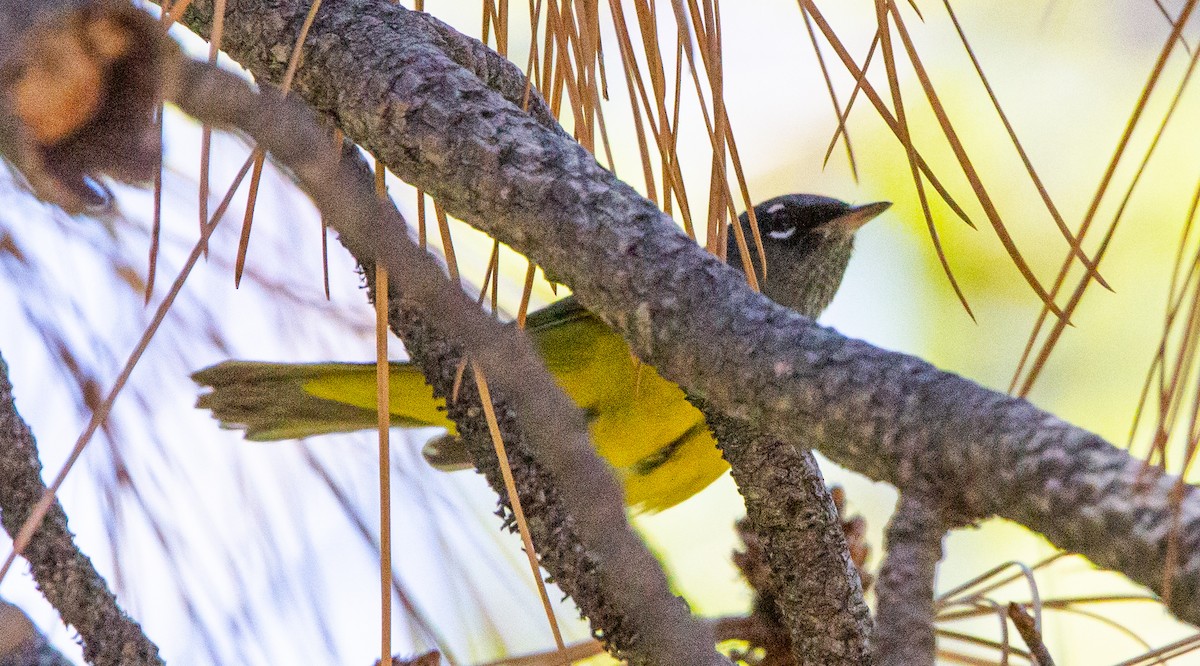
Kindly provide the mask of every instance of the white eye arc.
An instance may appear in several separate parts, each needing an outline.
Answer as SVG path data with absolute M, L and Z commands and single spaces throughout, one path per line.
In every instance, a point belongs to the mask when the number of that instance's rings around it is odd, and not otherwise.
M 778 203 L 773 205 L 765 211 L 769 214 L 773 214 L 785 208 L 785 204 L 782 203 Z
M 769 231 L 767 234 L 770 238 L 778 240 L 785 240 L 793 236 L 797 230 L 797 226 L 792 226 L 792 227 L 782 230 Z

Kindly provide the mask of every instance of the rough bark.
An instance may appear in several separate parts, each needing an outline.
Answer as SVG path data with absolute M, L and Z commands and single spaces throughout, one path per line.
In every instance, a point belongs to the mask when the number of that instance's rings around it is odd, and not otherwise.
M 78 549 L 68 528 L 66 516 L 57 500 L 24 552 L 38 588 L 59 613 L 65 623 L 75 628 L 82 640 L 84 657 L 89 663 L 101 666 L 133 666 L 161 664 L 157 648 L 143 633 L 140 626 L 121 610 L 103 578 L 94 568 L 89 558 Z M 16 534 L 46 489 L 41 477 L 41 465 L 35 441 L 28 427 L 17 412 L 5 362 L 0 356 L 0 522 L 11 536 Z
M 760 541 L 772 573 L 772 596 L 790 634 L 795 663 L 833 666 L 841 664 L 848 666 L 870 663 L 870 637 L 872 624 L 857 568 L 851 560 L 841 521 L 812 452 L 759 434 L 743 422 L 729 418 L 708 408 L 702 401 L 693 400 L 702 409 L 745 500 L 748 519 Z
M 937 566 L 942 556 L 942 541 L 949 527 L 937 507 L 917 492 L 903 491 L 895 514 L 887 527 L 885 548 L 887 554 L 877 582 L 878 611 L 874 642 L 877 663 L 881 666 L 933 666 L 936 653 L 934 589 Z
M 601 588 L 617 614 L 628 621 L 622 636 L 629 641 L 625 649 L 613 642 L 611 651 L 635 664 L 728 664 L 716 651 L 710 628 L 691 617 L 685 604 L 670 593 L 662 569 L 625 521 L 623 495 L 611 470 L 600 461 L 590 443 L 583 412 L 558 389 L 524 332 L 501 324 L 483 313 L 456 284 L 450 284 L 433 259 L 410 241 L 398 211 L 375 194 L 370 177 L 352 151 L 343 151 L 340 159 L 309 109 L 272 91 L 255 95 L 241 79 L 205 64 L 184 60 L 173 74 L 167 96 L 188 113 L 217 127 L 242 129 L 291 170 L 343 242 L 370 275 L 377 261 L 387 268 L 390 291 L 399 295 L 392 309 L 394 319 L 413 328 L 428 327 L 438 336 L 428 347 L 456 356 L 465 353 L 485 370 L 491 387 L 509 401 L 514 428 L 526 436 L 539 461 L 558 482 L 546 486 L 557 489 L 570 520 L 562 523 L 579 534 L 577 548 L 586 549 L 598 565 L 587 579 Z M 439 365 L 444 371 L 455 367 L 449 362 Z
M 1056 544 L 1161 592 L 1168 530 L 1178 524 L 1181 559 L 1171 580 L 1170 609 L 1183 620 L 1200 624 L 1200 496 L 1189 486 L 1179 504 L 1177 524 L 1168 497 L 1175 478 L 1152 471 L 1118 448 L 1029 404 L 944 372 L 923 361 L 840 336 L 749 291 L 738 274 L 698 248 L 648 201 L 603 169 L 582 148 L 539 124 L 441 52 L 429 25 L 398 6 L 361 0 L 324 4 L 307 42 L 307 56 L 294 88 L 316 108 L 335 117 L 347 135 L 376 154 L 401 177 L 437 197 L 448 211 L 520 250 L 572 287 L 581 301 L 626 337 L 639 357 L 725 414 L 756 423 L 765 434 L 820 450 L 842 466 L 899 486 L 918 476 L 939 488 L 959 516 L 1004 516 L 1041 533 Z M 226 25 L 226 50 L 262 80 L 277 80 L 284 70 L 283 58 L 308 5 L 299 1 L 244 2 L 232 6 Z M 184 21 L 204 35 L 212 4 L 198 0 Z

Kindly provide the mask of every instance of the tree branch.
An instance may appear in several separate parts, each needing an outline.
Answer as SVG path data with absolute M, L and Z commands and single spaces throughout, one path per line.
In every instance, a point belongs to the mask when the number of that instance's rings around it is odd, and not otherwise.
M 760 435 L 746 424 L 709 409 L 700 399 L 692 402 L 702 409 L 745 500 L 748 519 L 761 544 L 772 573 L 771 595 L 790 633 L 793 653 L 798 664 L 859 666 L 870 662 L 869 639 L 872 625 L 857 567 L 851 560 L 841 521 L 812 452 Z
M 74 543 L 61 505 L 56 501 L 24 551 L 39 589 L 66 623 L 74 627 L 82 639 L 84 657 L 89 663 L 101 666 L 133 666 L 161 664 L 157 648 L 145 635 L 140 626 L 121 610 L 103 578 Z M 35 441 L 28 427 L 16 410 L 6 363 L 0 356 L 0 521 L 8 533 L 15 536 L 46 489 L 41 477 L 41 466 Z
M 422 335 L 430 337 L 430 349 L 450 349 L 454 363 L 443 357 L 441 368 L 453 375 L 460 350 L 446 342 L 446 329 L 466 338 L 477 361 L 488 368 L 499 393 L 516 394 L 514 405 L 529 405 L 531 395 L 539 396 L 538 408 L 502 409 L 502 420 L 515 432 L 532 432 L 532 442 L 562 443 L 543 452 L 561 483 L 554 483 L 524 447 L 512 447 L 524 456 L 525 491 L 536 498 L 551 491 L 534 531 L 552 538 L 550 569 L 557 575 L 570 574 L 562 586 L 577 597 L 612 651 L 637 663 L 726 663 L 715 653 L 708 626 L 689 619 L 686 606 L 670 594 L 659 566 L 625 523 L 621 491 L 586 439 L 582 414 L 558 392 L 523 336 L 515 338 L 479 312 L 457 288 L 448 296 L 433 261 L 407 244 L 402 222 L 390 201 L 382 214 L 356 149 L 339 165 L 330 151 L 313 156 L 312 147 L 326 141 L 308 112 L 270 95 L 258 99 L 237 79 L 186 63 L 171 93 L 184 108 L 219 125 L 230 122 L 259 139 L 294 171 L 342 233 L 345 245 L 371 270 L 381 249 L 393 277 L 405 287 L 393 289 L 392 323 L 405 322 L 410 344 Z M 0 5 L 0 19 L 8 12 L 39 17 L 22 25 L 35 39 L 4 33 L 10 47 L 4 63 L 9 114 L 0 114 L 8 153 L 21 168 L 36 173 L 65 141 L 86 153 L 104 145 L 105 133 L 146 136 L 153 104 L 159 98 L 165 67 L 179 55 L 150 18 L 115 0 L 69 3 L 47 0 L 32 9 Z M 426 21 L 463 62 L 515 95 L 511 82 L 522 80 L 519 71 L 432 20 Z M 77 207 L 71 174 L 49 170 L 38 193 L 67 208 Z M 84 59 L 85 75 L 54 68 L 56 50 L 73 48 L 82 52 L 107 54 L 101 59 Z M 39 87 L 50 88 L 54 103 L 21 110 L 21 92 Z M 71 163 L 80 179 L 108 173 L 106 162 L 81 159 Z M 142 94 L 122 96 L 116 85 L 129 83 L 131 70 Z M 497 470 L 492 450 L 479 448 L 480 468 Z M 537 100 L 529 106 L 561 134 L 543 104 Z M 82 111 L 67 103 L 81 95 L 90 101 Z M 429 307 L 438 312 L 435 326 L 425 326 Z M 363 222 L 383 218 L 387 231 Z M 8 28 L 22 21 L 0 20 L 0 28 Z M 413 292 L 426 308 L 411 307 Z M 558 502 L 560 494 L 574 512 L 568 513 Z M 456 302 L 461 309 L 448 311 L 442 305 Z M 67 126 L 59 121 L 64 112 L 71 111 Z M 464 405 L 478 411 L 478 397 Z M 137 160 L 137 154 L 117 155 L 118 159 Z
M 398 320 L 414 311 L 441 336 L 459 340 L 471 359 L 485 369 L 491 385 L 510 402 L 516 426 L 528 437 L 539 460 L 559 482 L 561 497 L 585 546 L 600 562 L 596 574 L 609 592 L 616 607 L 629 618 L 635 639 L 627 657 L 636 664 L 728 664 L 716 651 L 710 628 L 691 617 L 685 604 L 671 594 L 660 566 L 625 521 L 623 495 L 612 473 L 597 456 L 589 440 L 583 412 L 558 389 L 524 332 L 500 324 L 480 311 L 457 285 L 449 283 L 434 260 L 411 242 L 397 210 L 374 194 L 370 179 L 354 169 L 350 160 L 339 160 L 310 110 L 270 89 L 255 95 L 242 79 L 205 64 L 182 60 L 166 94 L 187 113 L 213 125 L 244 130 L 297 176 L 300 183 L 369 274 L 376 260 L 388 268 L 389 288 L 400 294 Z
M 624 658 L 634 658 L 639 652 L 642 638 L 635 624 L 621 609 L 595 572 L 599 569 L 598 558 L 582 544 L 573 518 L 564 506 L 559 485 L 550 473 L 535 458 L 531 443 L 516 421 L 516 411 L 499 396 L 493 395 L 494 409 L 540 563 L 551 575 L 555 583 L 573 599 L 590 625 L 594 636 L 601 638 L 609 651 Z M 461 346 L 437 331 L 425 315 L 401 303 L 396 289 L 389 289 L 389 324 L 403 341 L 412 361 L 418 365 L 437 396 L 446 400 L 448 416 L 456 423 L 458 437 L 466 446 L 476 466 L 499 497 L 499 514 L 509 531 L 518 531 L 483 412 L 481 398 L 471 377 L 459 377 L 458 372 L 463 356 Z M 368 175 L 369 168 L 356 146 L 348 144 L 342 156 L 348 165 Z M 373 299 L 375 291 L 374 260 L 368 255 L 357 256 Z
M 1012 621 L 1026 645 L 1034 657 L 1034 666 L 1054 666 L 1055 662 L 1044 643 L 1035 619 L 1025 608 L 1014 602 L 1010 602 L 1007 611 L 1008 618 Z
M 438 198 L 446 210 L 520 250 L 571 287 L 583 303 L 624 336 L 641 359 L 724 413 L 756 424 L 767 436 L 818 449 L 845 467 L 902 487 L 913 477 L 927 478 L 959 516 L 1003 516 L 1039 531 L 1059 547 L 1076 552 L 1152 588 L 1161 589 L 1166 537 L 1173 523 L 1168 494 L 1175 477 L 1144 470 L 1140 462 L 1095 435 L 1065 423 L 1027 403 L 987 389 L 916 359 L 844 338 L 749 291 L 741 276 L 689 241 L 655 206 L 601 167 L 582 148 L 536 122 L 440 51 L 427 23 L 397 5 L 359 0 L 346 0 L 321 7 L 294 88 L 317 109 L 335 117 L 348 136 L 378 156 L 394 173 Z M 295 0 L 241 2 L 231 9 L 226 25 L 227 52 L 263 80 L 278 80 L 284 69 L 282 45 L 294 39 L 306 4 Z M 1179 505 L 1179 552 L 1185 554 L 1171 582 L 1170 608 L 1182 620 L 1200 624 L 1200 496 L 1189 486 Z M 211 3 L 196 0 L 184 21 L 203 34 Z
M 886 557 L 876 585 L 878 604 L 875 640 L 875 657 L 880 666 L 934 665 L 936 644 L 934 629 L 935 612 L 933 595 L 937 565 L 942 556 L 942 540 L 949 528 L 936 509 L 918 492 L 902 491 L 898 507 L 886 530 Z
M 748 426 L 705 407 L 702 400 L 694 400 L 732 467 L 739 490 L 745 498 L 751 525 L 765 547 L 777 590 L 768 603 L 778 603 L 789 629 L 795 658 L 799 664 L 863 664 L 869 660 L 870 612 L 865 603 L 858 569 L 851 560 L 838 514 L 812 453 L 756 435 Z M 527 110 L 543 126 L 567 136 L 529 80 L 512 62 L 482 44 L 455 31 L 430 14 L 415 12 L 412 16 L 427 23 L 444 41 L 439 45 L 448 56 L 510 102 Z M 484 471 L 491 467 L 490 447 L 481 441 L 473 456 L 484 461 Z M 495 480 L 492 485 L 502 497 L 501 507 L 507 507 L 502 486 Z M 429 372 L 444 373 L 448 365 L 425 366 Z M 543 506 L 542 511 L 561 512 L 558 506 Z M 540 486 L 536 495 L 554 492 Z M 562 552 L 560 544 L 550 544 L 553 551 Z M 371 280 L 373 271 L 363 273 Z

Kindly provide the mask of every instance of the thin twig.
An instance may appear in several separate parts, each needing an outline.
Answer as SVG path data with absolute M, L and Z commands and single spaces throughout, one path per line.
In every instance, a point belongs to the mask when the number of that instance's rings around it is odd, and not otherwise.
M 1007 611 L 1008 616 L 1016 627 L 1018 632 L 1034 657 L 1036 666 L 1054 666 L 1054 662 L 1042 639 L 1041 634 L 1033 617 L 1018 604 L 1010 602 Z

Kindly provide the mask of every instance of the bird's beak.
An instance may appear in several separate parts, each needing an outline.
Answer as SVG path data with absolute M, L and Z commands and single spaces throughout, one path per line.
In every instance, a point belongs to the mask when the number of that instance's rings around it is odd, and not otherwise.
M 839 230 L 847 234 L 852 234 L 868 222 L 881 214 L 891 207 L 891 202 L 881 201 L 852 207 L 844 214 L 826 223 L 826 228 Z

